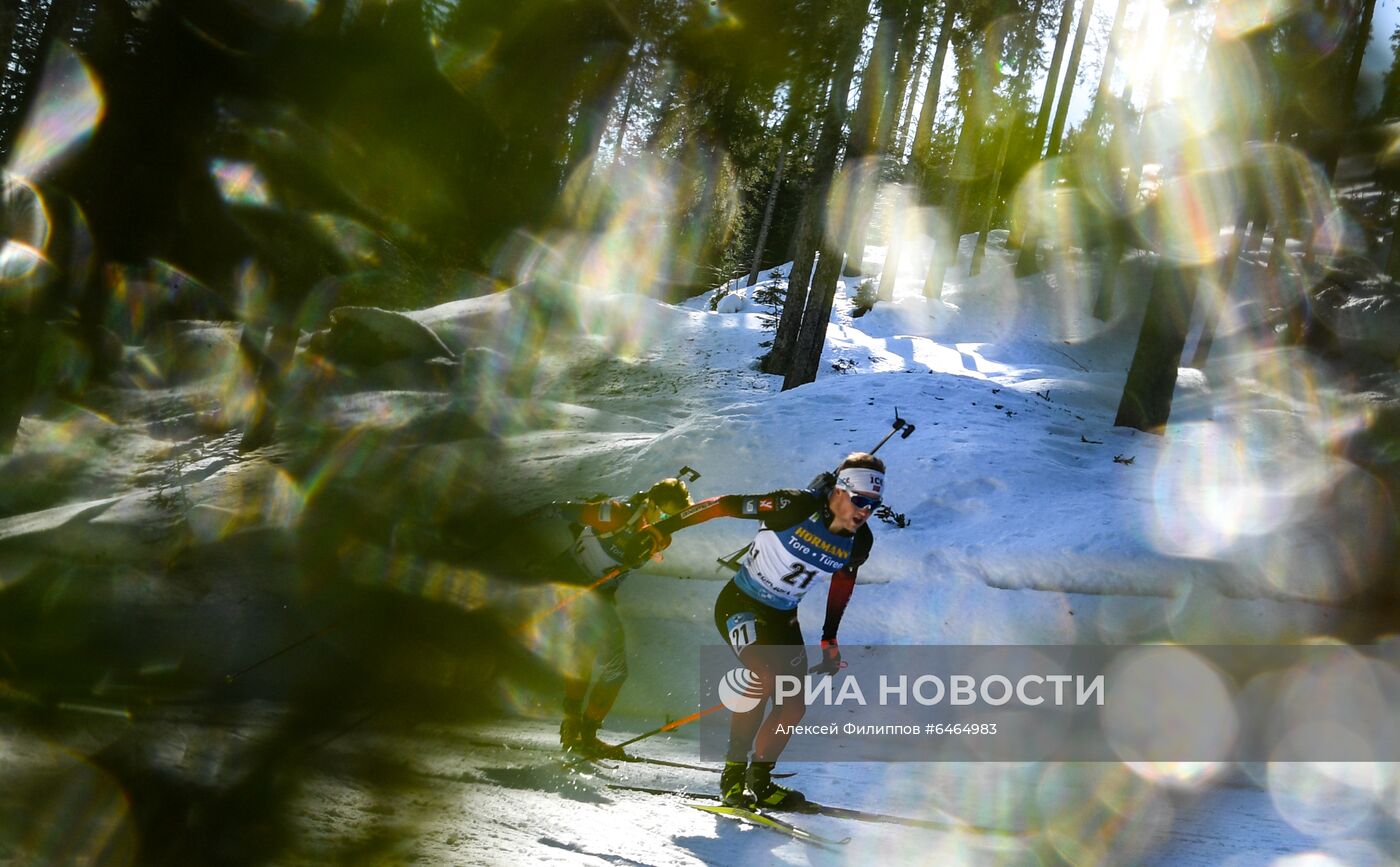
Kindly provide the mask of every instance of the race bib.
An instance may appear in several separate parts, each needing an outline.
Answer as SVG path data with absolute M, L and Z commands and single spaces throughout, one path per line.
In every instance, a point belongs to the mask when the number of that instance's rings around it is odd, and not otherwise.
M 780 532 L 765 528 L 758 533 L 735 579 L 741 588 L 752 597 L 772 607 L 787 610 L 795 608 L 817 579 L 830 576 L 847 563 L 851 553 L 852 539 L 831 533 L 818 521 L 810 518 L 794 527 Z

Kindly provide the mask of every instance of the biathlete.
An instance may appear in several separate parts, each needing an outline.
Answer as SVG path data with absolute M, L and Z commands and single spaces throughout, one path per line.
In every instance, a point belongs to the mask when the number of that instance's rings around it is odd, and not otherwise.
M 576 623 L 574 637 L 578 655 L 579 669 L 565 677 L 564 715 L 560 728 L 560 744 L 564 749 L 592 758 L 625 758 L 622 748 L 600 741 L 596 735 L 628 675 L 624 631 L 615 596 L 628 571 L 646 560 L 651 553 L 630 561 L 624 553 L 640 527 L 680 512 L 692 504 L 688 488 L 682 480 L 670 477 L 629 498 L 582 502 L 559 502 L 551 504 L 545 514 L 570 520 L 575 534 L 574 544 L 556 560 L 551 572 L 569 577 L 572 583 L 592 584 L 609 575 L 592 593 L 598 603 Z
M 642 559 L 669 544 L 670 536 L 680 529 L 720 517 L 760 519 L 762 526 L 732 580 L 721 591 L 714 607 L 714 624 L 747 669 L 756 674 L 763 696 L 755 710 L 731 715 L 727 760 L 719 783 L 725 805 L 789 808 L 802 804 L 805 796 L 771 781 L 774 765 L 806 708 L 802 702 L 773 703 L 772 712 L 765 714 L 778 675 L 803 676 L 808 673 L 806 652 L 792 652 L 804 645 L 796 608 L 819 578 L 831 577 L 821 642 L 822 660 L 812 671 L 834 673 L 843 666 L 836 633 L 855 584 L 858 569 L 870 553 L 874 537 L 866 522 L 882 500 L 885 466 L 881 460 L 866 452 L 849 454 L 833 474 L 823 474 L 809 490 L 785 489 L 759 495 L 729 495 L 703 501 L 638 532 L 626 553 L 631 560 Z

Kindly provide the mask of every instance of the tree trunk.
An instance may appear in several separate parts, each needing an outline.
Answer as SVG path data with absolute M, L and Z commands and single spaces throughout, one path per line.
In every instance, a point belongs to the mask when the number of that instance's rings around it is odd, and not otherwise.
M 818 246 L 821 242 L 820 231 L 814 224 L 824 219 L 818 212 L 825 208 L 825 200 L 829 192 L 830 180 L 829 175 L 825 180 L 820 200 L 814 185 L 809 187 L 799 215 L 796 236 L 798 241 L 788 279 L 783 305 L 775 332 L 774 340 L 768 354 L 761 359 L 760 367 L 764 372 L 772 374 L 785 374 L 789 368 L 807 299 Z
M 962 219 L 971 179 L 975 175 L 977 158 L 987 118 L 986 104 L 996 87 L 996 74 L 995 59 L 990 52 L 983 50 L 974 61 L 988 66 L 981 75 L 973 71 L 968 89 L 969 96 L 955 152 L 953 171 L 950 176 L 945 212 L 946 223 L 943 238 L 936 241 L 922 291 L 926 298 L 941 298 L 942 285 L 948 269 L 956 264 L 962 224 Z
M 1120 402 L 1114 424 L 1160 434 L 1169 419 L 1177 374 L 1193 307 L 1197 276 L 1194 269 L 1162 263 L 1157 267 L 1139 338 Z
M 1110 244 L 1103 257 L 1099 284 L 1092 313 L 1096 319 L 1107 322 L 1113 313 L 1116 290 L 1116 277 L 1126 246 L 1121 237 L 1121 230 L 1115 230 L 1111 235 Z
M 18 437 L 18 429 L 24 410 L 32 396 L 37 368 L 35 361 L 41 349 L 40 317 L 23 312 L 15 316 L 7 333 L 0 333 L 6 339 L 0 349 L 0 378 L 5 384 L 0 390 L 0 455 L 11 455 Z
M 1323 161 L 1325 174 L 1329 182 L 1334 179 L 1346 132 L 1354 123 L 1355 105 L 1355 90 L 1362 60 L 1369 40 L 1375 0 L 1365 0 L 1358 23 L 1352 31 L 1353 45 L 1346 59 L 1347 64 L 1341 75 L 1337 132 L 1334 142 L 1328 147 Z M 1302 262 L 1305 270 L 1314 264 L 1315 256 L 1314 246 L 1318 228 L 1314 225 L 1305 240 Z
M 1355 93 L 1361 67 L 1369 40 L 1376 0 L 1365 0 L 1360 21 L 1355 31 L 1356 37 L 1354 47 L 1348 58 L 1348 64 L 1343 76 L 1340 98 L 1343 128 L 1350 125 L 1353 121 L 1355 110 Z M 1333 179 L 1340 154 L 1338 150 L 1334 149 L 1328 154 L 1325 164 L 1326 175 L 1329 180 Z
M 922 28 L 918 48 L 911 69 L 908 85 L 902 98 L 903 108 L 902 118 L 898 127 L 894 145 L 891 152 L 897 159 L 902 159 L 907 148 L 911 122 L 913 121 L 913 108 L 927 54 L 932 25 L 925 14 L 927 26 Z
M 908 6 L 907 0 L 882 0 L 880 21 L 875 36 L 870 58 L 861 82 L 860 98 L 852 122 L 844 163 L 850 191 L 840 243 L 842 248 L 853 251 L 845 272 L 851 276 L 858 276 L 862 267 L 864 234 L 861 216 L 872 207 L 879 173 L 864 163 L 864 158 L 877 151 L 880 132 L 887 127 L 888 92 L 892 85 L 899 35 L 902 31 Z M 862 250 L 856 250 L 854 246 L 856 234 L 860 236 Z
M 827 327 L 834 302 L 835 288 L 842 265 L 840 247 L 828 241 L 822 247 L 797 339 L 793 349 L 792 360 L 783 383 L 782 390 L 788 390 L 815 380 L 825 342 Z
M 914 176 L 921 181 L 927 163 L 933 123 L 936 117 L 938 99 L 941 87 L 942 70 L 955 20 L 954 4 L 949 0 L 945 0 L 943 20 L 940 25 L 939 35 L 924 92 L 924 96 L 916 126 L 907 167 L 915 167 Z
M 658 74 L 656 83 L 663 92 L 658 108 L 656 121 L 647 138 L 646 151 L 655 151 L 659 149 L 666 134 L 677 100 L 677 91 L 682 85 L 678 70 L 672 66 L 666 70 L 664 74 Z
M 1110 95 L 1111 81 L 1116 65 L 1117 50 L 1129 0 L 1119 0 L 1111 28 L 1108 42 L 1105 52 L 1099 82 L 1089 118 L 1085 125 L 1085 129 L 1091 138 L 1097 138 Z
M 597 75 L 590 92 L 584 95 L 571 138 L 570 150 L 563 174 L 565 183 L 576 168 L 595 156 L 606 128 L 608 118 L 616 101 L 628 69 L 629 46 L 613 43 L 600 47 L 606 54 L 597 64 Z
M 885 261 L 879 274 L 879 287 L 875 297 L 882 301 L 895 301 L 895 283 L 899 273 L 900 250 L 904 243 L 904 224 L 909 216 L 909 188 L 895 188 L 890 199 L 890 234 L 885 240 Z M 934 23 L 928 10 L 919 11 L 924 24 L 909 75 L 909 85 L 904 96 L 904 117 L 900 123 L 890 155 L 896 163 L 904 161 L 904 153 L 909 145 L 909 126 L 914 117 L 914 95 L 918 94 L 918 84 L 923 76 L 924 58 L 928 56 L 928 42 L 932 37 Z M 905 180 L 909 175 L 909 164 L 904 162 L 899 173 Z
M 974 172 L 976 156 L 984 126 L 983 118 L 972 107 L 975 101 L 970 99 L 968 112 L 959 134 L 944 212 L 946 222 L 942 237 L 936 240 L 922 292 L 926 298 L 940 299 L 943 283 L 948 269 L 956 264 L 961 233 L 961 212 L 969 177 Z
M 1000 183 L 1009 149 L 1009 144 L 1015 128 L 1020 120 L 1020 112 L 1014 109 L 1007 117 L 996 160 L 994 171 L 989 186 L 991 196 L 984 209 L 983 216 L 969 271 L 970 277 L 980 273 L 992 220 L 1000 201 L 998 195 Z
M 891 79 L 887 88 L 876 139 L 872 151 L 881 158 L 882 168 L 889 153 L 889 143 L 900 108 L 899 102 L 911 69 L 911 58 L 924 16 L 924 0 L 915 0 L 908 8 Z M 885 172 L 881 171 L 872 176 L 872 183 L 863 187 L 857 199 L 857 210 L 853 222 L 852 238 L 849 248 L 852 252 L 847 262 L 847 273 L 856 277 L 863 272 L 864 252 L 874 205 Z
M 17 177 L 0 175 L 0 238 L 26 244 L 40 252 L 51 265 L 11 289 L 5 308 L 0 308 L 0 455 L 11 453 L 17 439 L 19 422 L 33 397 L 38 383 L 39 361 L 44 346 L 46 323 L 61 316 L 82 280 L 74 265 L 82 260 L 80 248 L 88 239 L 78 217 L 78 207 L 60 193 L 50 189 L 40 190 L 37 185 Z
M 906 184 L 895 194 L 893 203 L 894 213 L 891 221 L 892 229 L 886 243 L 886 254 L 877 291 L 877 301 L 893 301 L 894 290 L 897 279 L 908 218 L 912 203 L 920 194 L 914 185 Z
M 1046 83 L 1029 147 L 1028 154 L 1030 163 L 1039 162 L 1042 156 L 1047 125 L 1050 119 L 1055 93 L 1055 86 L 1059 78 L 1060 68 L 1074 10 L 1074 0 L 1064 0 L 1061 19 L 1052 56 L 1048 70 Z
M 875 145 L 882 154 L 890 151 L 891 140 L 904 107 L 904 96 L 914 65 L 914 55 L 920 48 L 925 16 L 925 0 L 911 0 L 905 12 L 903 28 L 900 34 L 892 76 L 887 87 Z
M 1051 61 L 1047 73 L 1047 78 L 1031 139 L 1026 149 L 1027 158 L 1021 162 L 1033 165 L 1041 160 L 1046 129 L 1049 122 L 1062 59 L 1069 34 L 1069 26 L 1072 20 L 1074 0 L 1065 0 Z M 1033 274 L 1037 267 L 1038 232 L 1031 228 L 1025 238 L 1013 228 L 1013 234 L 1009 241 L 1009 248 L 1021 248 L 1015 271 L 1017 277 Z
M 1248 253 L 1258 252 L 1262 248 L 1263 238 L 1268 227 L 1267 206 L 1261 201 L 1256 203 L 1256 207 L 1251 224 L 1251 228 L 1243 250 Z
M 328 38 L 336 38 L 341 34 L 344 26 L 345 6 L 345 0 L 323 0 L 316 6 L 316 14 L 306 25 L 307 31 Z
M 1067 66 L 1047 148 L 1047 158 L 1056 156 L 1059 152 L 1070 103 L 1075 84 L 1089 24 L 1093 14 L 1095 0 L 1085 0 L 1080 16 Z
M 1002 141 L 998 151 L 989 190 L 989 199 L 986 205 L 970 268 L 970 275 L 979 274 L 984 257 L 991 224 L 1003 198 L 1001 187 L 1005 165 L 1009 154 L 1011 138 L 1019 127 L 1024 112 L 1017 106 L 1008 104 Z M 1028 26 L 1019 45 L 1019 67 L 1018 78 L 1008 98 L 1012 100 L 1030 88 L 1030 60 L 1038 31 L 1037 27 L 1043 2 L 1037 0 L 1028 20 Z
M 808 136 L 803 127 L 810 127 L 808 120 L 814 107 L 811 103 L 813 87 L 804 77 L 793 85 L 788 111 L 778 131 L 779 149 L 769 193 L 755 247 L 751 268 L 746 285 L 751 286 L 756 283 L 776 207 L 789 151 L 798 149 Z
M 794 257 L 783 308 L 770 352 L 761 361 L 763 371 L 772 374 L 786 374 L 791 368 L 806 306 L 809 302 L 809 289 L 816 252 L 826 236 L 827 202 L 835 169 L 850 88 L 859 56 L 860 36 L 864 19 L 865 0 L 846 0 L 844 41 L 839 50 L 817 146 L 813 158 L 812 178 L 802 208 Z
M 619 161 L 624 149 L 624 145 L 629 126 L 631 112 L 634 104 L 637 87 L 637 75 L 633 74 L 629 79 L 622 111 L 620 116 L 616 142 L 610 163 L 615 166 Z
M 1268 271 L 1277 281 L 1288 257 L 1287 244 L 1302 210 L 1297 205 L 1298 180 L 1290 170 L 1279 185 L 1276 198 L 1277 208 L 1270 213 L 1269 222 L 1273 231 L 1268 263 Z M 1280 123 L 1279 141 L 1288 142 L 1301 123 L 1295 124 L 1286 112 Z
M 1101 267 L 1100 284 L 1093 312 L 1094 317 L 1106 322 L 1112 312 L 1119 264 L 1126 250 L 1126 241 L 1122 228 L 1116 226 L 1111 237 L 1110 247 Z M 1140 185 L 1140 164 L 1135 162 L 1128 165 L 1128 175 L 1121 189 L 1122 206 L 1125 212 L 1131 211 L 1137 199 Z M 1116 159 L 1116 155 L 1124 151 L 1123 140 L 1134 131 L 1123 128 L 1121 121 L 1115 122 L 1108 150 L 1111 159 Z M 1148 34 L 1149 10 L 1145 8 L 1135 36 L 1134 57 L 1141 52 Z M 1127 107 L 1131 102 L 1134 82 L 1130 79 L 1126 82 L 1119 100 L 1120 105 Z
M 859 98 L 850 122 L 850 140 L 847 147 L 846 162 L 865 155 L 876 140 L 888 77 L 895 57 L 897 35 L 903 20 L 903 11 L 906 7 L 903 0 L 882 0 L 881 15 L 874 39 L 869 60 L 861 77 Z
M 783 381 L 783 391 L 814 381 L 822 356 L 822 347 L 826 345 L 826 325 L 832 315 L 832 305 L 836 299 L 836 283 L 840 276 L 844 248 L 853 228 L 853 221 L 860 208 L 857 204 L 848 204 L 836 213 L 834 226 L 819 236 L 820 252 L 796 338 L 792 344 L 792 358 Z M 867 75 L 861 85 L 861 100 L 851 124 L 851 135 L 846 147 L 846 171 L 857 175 L 861 170 L 861 159 L 871 152 L 878 127 L 883 91 L 879 84 L 879 70 L 886 69 L 879 61 L 883 56 L 888 64 L 889 50 L 881 53 L 881 40 L 876 36 L 875 50 L 867 67 Z M 889 31 L 900 19 L 891 15 L 905 8 L 903 3 L 887 0 L 877 31 Z M 850 183 L 860 187 L 860 178 L 850 178 Z
M 905 177 L 910 189 L 904 201 L 895 203 L 897 210 L 893 223 L 897 228 L 888 242 L 877 297 L 883 301 L 891 301 L 902 255 L 903 236 L 899 228 L 903 226 L 906 215 L 903 210 L 911 204 L 917 204 L 926 194 L 926 173 L 932 128 L 936 115 L 943 67 L 955 18 L 954 4 L 945 0 L 944 13 L 919 115 L 905 168 Z
M 1244 239 L 1244 233 L 1248 222 L 1247 207 L 1241 207 L 1234 227 L 1229 248 L 1224 259 L 1219 263 L 1215 285 L 1207 287 L 1214 290 L 1209 304 L 1205 307 L 1201 332 L 1189 366 L 1198 369 L 1203 369 L 1209 357 L 1217 331 L 1220 312 L 1228 298 Z
M 751 266 L 745 286 L 752 286 L 756 283 L 771 224 L 776 202 L 781 184 L 786 156 L 786 142 L 784 141 L 776 162 L 760 228 L 756 242 Z

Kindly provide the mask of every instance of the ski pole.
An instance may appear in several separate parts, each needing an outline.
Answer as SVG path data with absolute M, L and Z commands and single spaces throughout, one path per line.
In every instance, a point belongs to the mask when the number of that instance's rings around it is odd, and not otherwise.
M 724 708 L 724 704 L 720 703 L 712 707 L 698 711 L 685 717 L 673 721 L 645 733 L 636 736 L 617 745 L 619 749 L 659 734 L 672 731 L 697 720 L 707 715 Z
M 626 567 L 619 565 L 609 570 L 589 585 L 578 589 L 577 593 L 568 596 L 560 601 L 552 608 L 538 614 L 522 625 L 521 630 L 532 627 L 542 620 L 556 613 L 573 604 L 590 591 L 612 580 L 623 572 L 627 571 Z
M 915 432 L 915 425 L 900 417 L 896 406 L 892 429 L 868 453 L 873 455 L 897 433 L 902 431 L 901 439 L 907 439 Z M 740 561 L 751 547 L 750 543 L 724 557 L 718 558 L 716 562 L 734 572 L 738 570 Z
M 698 711 L 687 716 L 673 721 L 624 741 L 615 746 L 619 749 L 626 747 L 659 734 L 675 730 L 719 710 L 724 709 L 725 705 L 721 703 L 714 706 Z M 591 760 L 585 756 L 579 756 L 566 763 L 570 766 L 575 766 Z
M 900 439 L 908 439 L 915 430 L 916 426 L 899 417 L 897 406 L 895 408 L 895 418 L 892 425 L 892 428 L 868 454 L 874 455 L 896 432 L 903 431 Z

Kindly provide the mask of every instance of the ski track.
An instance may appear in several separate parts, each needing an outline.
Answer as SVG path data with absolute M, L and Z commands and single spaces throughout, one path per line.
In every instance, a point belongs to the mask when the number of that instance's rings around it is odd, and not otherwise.
M 962 764 L 826 765 L 791 763 L 795 784 L 822 803 L 962 824 L 966 829 L 932 830 L 800 814 L 782 814 L 785 820 L 824 836 L 853 838 L 837 852 L 690 809 L 679 799 L 606 789 L 608 783 L 712 791 L 717 778 L 702 772 L 625 763 L 610 771 L 566 773 L 553 753 L 556 722 L 512 719 L 487 723 L 361 731 L 338 740 L 317 763 L 327 770 L 310 778 L 294 811 L 301 847 L 286 863 L 314 864 L 396 829 L 405 833 L 393 855 L 405 861 L 436 864 L 733 865 L 927 864 L 1002 865 L 1072 863 L 1073 843 L 1037 825 L 1037 816 L 1078 811 L 1112 772 L 1104 766 Z M 1354 838 L 1328 841 L 1302 834 L 1279 815 L 1265 790 L 1250 785 L 1205 790 L 1173 801 L 1156 794 L 1119 818 L 1121 845 L 1102 853 L 1112 863 L 1135 863 L 1151 867 L 1266 867 L 1282 857 L 1328 851 L 1348 864 L 1394 863 L 1363 857 L 1395 850 L 1400 841 L 1362 825 L 1353 829 Z M 695 761 L 693 744 L 682 738 L 658 738 L 634 748 L 641 754 L 678 761 Z M 368 774 L 366 756 L 405 772 L 392 787 Z M 995 803 L 982 795 L 998 791 Z

